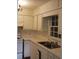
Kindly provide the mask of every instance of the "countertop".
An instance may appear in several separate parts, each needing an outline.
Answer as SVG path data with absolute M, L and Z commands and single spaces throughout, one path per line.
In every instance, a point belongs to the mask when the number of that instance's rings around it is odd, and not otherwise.
M 38 45 L 45 49 L 49 52 L 52 53 L 60 58 L 61 58 L 61 48 L 49 49 L 38 43 L 38 42 L 43 41 L 48 41 L 49 37 L 47 34 L 47 33 L 42 32 L 30 31 L 22 31 L 21 34 L 24 40 L 29 40 Z

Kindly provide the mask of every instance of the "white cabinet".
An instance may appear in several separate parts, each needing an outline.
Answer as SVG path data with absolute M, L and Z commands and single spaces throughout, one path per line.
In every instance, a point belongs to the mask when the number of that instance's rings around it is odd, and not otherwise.
M 24 29 L 25 30 L 32 30 L 33 28 L 33 16 L 24 16 L 24 27 L 23 25 Z
M 62 0 L 58 0 L 59 2 L 59 8 L 63 7 L 62 6 Z
M 38 31 L 42 31 L 42 15 L 38 15 L 38 25 L 37 23 L 38 27 Z
M 35 30 L 42 31 L 42 15 L 37 15 L 39 16 L 36 15 L 34 16 L 23 16 L 23 21 L 24 25 L 23 23 L 23 29 L 26 30 Z
M 53 54 L 49 52 L 48 53 L 48 59 L 60 59 L 60 58 Z
M 39 57 L 37 47 L 34 43 L 31 42 L 31 59 L 39 59 Z
M 44 49 L 40 47 L 33 43 L 31 43 L 31 59 L 41 59 L 39 58 L 43 59 L 47 59 L 47 51 Z
M 24 57 L 29 57 L 30 55 L 30 41 L 25 40 L 24 43 Z
M 48 50 L 46 50 L 40 46 L 38 46 L 38 49 L 41 53 L 41 59 L 48 59 L 48 56 L 47 53 L 48 55 L 47 51 Z
M 33 30 L 43 31 L 42 30 L 42 15 L 35 15 L 34 17 L 33 26 Z
M 60 58 L 52 53 L 48 52 L 49 51 L 40 46 L 32 42 L 31 43 L 31 59 L 60 59 Z
M 24 52 L 24 57 L 30 57 L 30 41 L 24 40 L 24 51 L 23 50 L 23 40 L 22 39 L 18 39 L 17 42 L 17 59 L 22 59 L 23 53 Z
M 58 33 L 60 33 L 61 35 L 62 31 L 62 9 L 59 10 L 59 15 L 58 24 L 59 28 L 58 29 Z
M 34 16 L 33 26 L 33 30 L 37 30 L 38 26 L 38 16 Z
M 19 26 L 23 26 L 23 21 L 24 23 L 23 19 L 23 16 L 22 15 L 18 15 L 17 24 Z
M 54 59 L 54 56 L 50 53 L 48 51 L 48 59 Z
M 48 59 L 47 56 L 48 58 L 47 51 L 43 49 L 39 50 L 41 51 L 41 59 Z
M 22 54 L 23 50 L 22 48 L 23 46 L 22 41 L 23 43 L 22 39 L 18 39 L 17 42 L 17 59 L 22 59 L 22 55 L 24 54 Z

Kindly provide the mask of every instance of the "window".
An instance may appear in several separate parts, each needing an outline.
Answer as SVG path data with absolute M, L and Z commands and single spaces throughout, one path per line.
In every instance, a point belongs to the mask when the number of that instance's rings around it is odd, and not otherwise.
M 51 22 L 50 31 L 50 35 L 54 37 L 57 37 L 62 38 L 60 37 L 61 35 L 62 34 L 58 34 L 58 15 L 55 15 L 51 17 Z
M 43 17 L 43 31 L 48 32 L 48 36 L 49 35 L 53 37 L 61 38 L 61 34 L 58 33 L 58 15 L 53 15 L 55 16 L 51 16 Z

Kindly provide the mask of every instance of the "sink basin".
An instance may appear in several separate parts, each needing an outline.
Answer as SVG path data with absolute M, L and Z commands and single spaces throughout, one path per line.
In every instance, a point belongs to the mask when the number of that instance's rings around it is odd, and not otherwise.
M 44 46 L 50 49 L 59 48 L 62 46 L 58 45 L 58 43 L 56 42 L 50 42 L 47 41 L 43 42 L 37 42 Z

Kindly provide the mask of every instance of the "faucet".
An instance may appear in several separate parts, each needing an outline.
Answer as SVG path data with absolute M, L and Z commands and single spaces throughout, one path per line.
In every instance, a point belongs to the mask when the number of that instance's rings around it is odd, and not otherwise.
M 50 35 L 48 35 L 48 41 L 51 42 L 52 42 Z
M 49 42 L 52 42 L 51 39 L 48 39 Z

